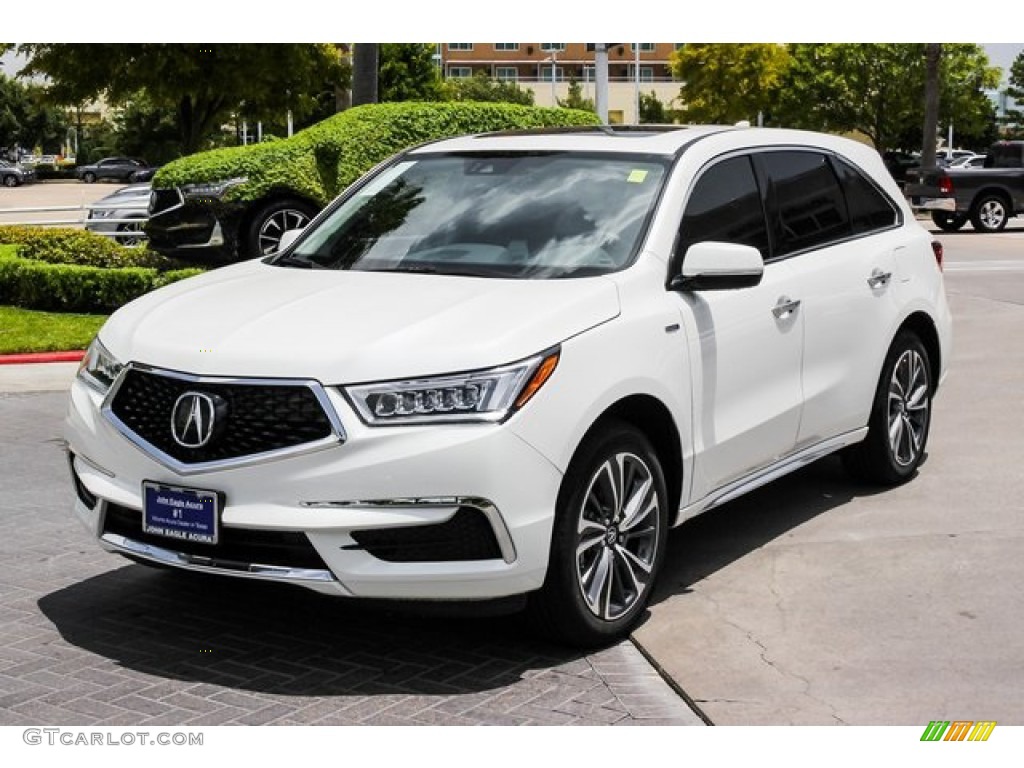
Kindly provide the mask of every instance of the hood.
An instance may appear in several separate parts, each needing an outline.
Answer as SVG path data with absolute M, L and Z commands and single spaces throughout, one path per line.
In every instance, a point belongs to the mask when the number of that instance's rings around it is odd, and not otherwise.
M 450 373 L 510 363 L 529 356 L 615 317 L 620 310 L 615 282 L 607 277 L 559 280 L 508 280 L 400 273 L 327 271 L 276 267 L 254 261 L 216 270 L 143 296 L 114 313 L 99 335 L 117 359 L 204 375 L 311 378 L 333 385 Z

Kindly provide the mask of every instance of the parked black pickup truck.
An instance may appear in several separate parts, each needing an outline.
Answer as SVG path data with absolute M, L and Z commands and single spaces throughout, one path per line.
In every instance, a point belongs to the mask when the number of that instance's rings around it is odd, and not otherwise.
M 913 208 L 930 212 L 934 223 L 944 231 L 957 231 L 970 221 L 975 230 L 983 232 L 997 232 L 1004 228 L 1009 218 L 1024 212 L 1024 141 L 1001 141 L 991 147 L 982 168 L 914 168 L 907 171 L 904 193 Z

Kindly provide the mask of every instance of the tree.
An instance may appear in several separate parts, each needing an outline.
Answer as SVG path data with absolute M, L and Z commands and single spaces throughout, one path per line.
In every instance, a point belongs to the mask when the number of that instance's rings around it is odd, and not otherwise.
M 40 86 L 23 84 L 0 73 L 0 147 L 10 148 L 17 145 L 27 149 L 38 146 L 56 153 L 64 139 L 68 125 L 63 112 L 45 103 L 44 95 Z
M 353 46 L 352 67 L 352 106 L 358 106 L 364 104 L 377 103 L 379 99 L 379 43 L 358 43 Z
M 1011 66 L 1008 81 L 1008 86 L 1005 91 L 1006 96 L 1015 102 L 1015 106 L 1007 108 L 1004 121 L 1019 133 L 1024 127 L 1024 51 L 1021 51 L 1014 60 Z
M 505 81 L 492 79 L 484 72 L 477 72 L 472 78 L 453 78 L 443 83 L 442 92 L 444 100 L 460 101 L 500 102 L 520 104 L 530 106 L 534 105 L 534 95 L 532 91 L 522 88 L 515 81 Z
M 926 59 L 926 70 L 924 97 L 924 116 L 923 139 L 921 158 L 921 165 L 930 168 L 936 166 L 936 134 L 938 121 L 940 98 L 940 67 L 942 55 L 942 44 L 933 43 L 926 45 L 925 55 Z
M 441 80 L 437 64 L 434 59 L 435 48 L 434 44 L 402 44 L 380 44 L 380 69 L 379 80 L 381 101 L 436 101 L 442 98 Z
M 788 54 L 785 47 L 777 44 L 687 44 L 673 53 L 671 66 L 675 76 L 684 81 L 680 92 L 681 116 L 685 122 L 730 124 L 742 120 L 755 120 L 759 112 L 768 109 L 777 85 L 788 64 Z
M 649 94 L 641 93 L 639 105 L 639 122 L 642 124 L 665 124 L 671 122 L 671 118 L 663 103 L 658 98 L 656 92 L 652 91 Z
M 174 110 L 181 150 L 187 154 L 201 148 L 208 137 L 222 126 L 242 101 L 281 113 L 288 109 L 300 110 L 303 96 L 321 91 L 325 82 L 345 77 L 345 72 L 337 46 L 329 44 L 20 44 L 19 51 L 30 57 L 24 72 L 48 77 L 48 94 L 53 103 L 73 105 L 102 97 L 114 105 L 143 90 L 155 106 Z
M 789 46 L 790 62 L 779 82 L 770 112 L 773 124 L 836 132 L 859 132 L 867 136 L 881 153 L 890 148 L 920 149 L 924 116 L 925 44 L 841 44 L 794 44 Z M 985 88 L 994 87 L 998 80 L 998 70 L 989 66 L 983 48 L 973 44 L 944 44 L 940 68 L 939 123 L 948 125 L 952 118 L 961 134 L 982 133 L 991 114 L 990 103 L 984 93 Z
M 558 106 L 563 108 L 576 109 L 587 111 L 595 112 L 595 106 L 593 100 L 585 98 L 582 93 L 582 88 L 579 82 L 574 78 L 570 78 L 567 95 L 567 99 L 556 99 Z

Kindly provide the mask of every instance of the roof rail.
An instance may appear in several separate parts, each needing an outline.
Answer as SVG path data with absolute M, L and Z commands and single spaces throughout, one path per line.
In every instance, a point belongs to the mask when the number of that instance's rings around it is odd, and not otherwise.
M 691 127 L 684 125 L 662 124 L 622 125 L 565 126 L 545 127 L 518 129 L 510 129 L 478 134 L 479 137 L 507 136 L 536 135 L 593 134 L 597 133 L 609 136 L 620 134 L 626 134 L 645 135 L 683 130 Z

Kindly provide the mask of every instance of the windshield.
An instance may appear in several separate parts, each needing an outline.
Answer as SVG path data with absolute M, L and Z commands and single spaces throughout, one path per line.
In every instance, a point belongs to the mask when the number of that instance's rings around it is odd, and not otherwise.
M 270 260 L 282 266 L 367 271 L 394 271 L 510 278 L 558 278 L 603 274 L 626 267 L 632 260 L 665 175 L 667 159 L 658 157 L 567 153 L 522 153 L 429 155 L 400 161 L 386 168 L 364 184 L 288 254 Z

